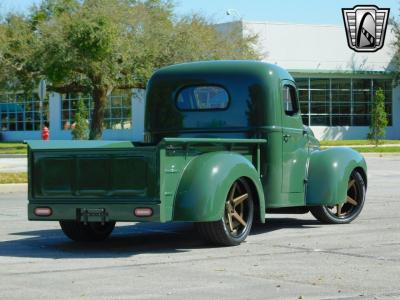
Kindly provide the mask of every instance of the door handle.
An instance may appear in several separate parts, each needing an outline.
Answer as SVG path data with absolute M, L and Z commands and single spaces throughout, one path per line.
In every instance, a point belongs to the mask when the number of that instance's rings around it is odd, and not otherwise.
M 290 134 L 284 134 L 283 136 L 284 142 L 288 142 L 288 141 L 291 136 Z

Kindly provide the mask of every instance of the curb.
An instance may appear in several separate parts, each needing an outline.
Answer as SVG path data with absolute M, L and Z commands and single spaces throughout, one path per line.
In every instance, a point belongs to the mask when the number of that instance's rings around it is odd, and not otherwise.
M 375 152 L 365 152 L 360 154 L 364 155 L 362 156 L 369 157 L 399 157 L 400 155 L 400 153 L 398 152 L 381 152 L 383 153 Z
M 0 154 L 0 158 L 27 158 L 27 155 L 25 154 Z
M 338 147 L 342 147 L 359 148 L 371 148 L 375 147 L 375 145 L 367 144 L 361 144 L 357 145 L 328 145 L 321 145 L 321 147 L 331 148 Z M 383 148 L 386 147 L 400 147 L 400 144 L 383 144 L 381 145 L 378 146 Z
M 26 183 L 17 183 L 15 184 L 0 184 L 0 195 L 3 194 L 8 194 L 22 192 L 27 192 L 28 184 Z

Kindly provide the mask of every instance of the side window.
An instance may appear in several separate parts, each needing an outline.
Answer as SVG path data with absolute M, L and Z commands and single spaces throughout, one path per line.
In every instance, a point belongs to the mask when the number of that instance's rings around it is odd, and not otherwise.
M 296 90 L 295 90 L 294 86 L 287 84 L 283 86 L 283 92 L 282 90 L 283 98 L 283 104 L 286 116 L 287 115 L 292 116 L 299 112 Z

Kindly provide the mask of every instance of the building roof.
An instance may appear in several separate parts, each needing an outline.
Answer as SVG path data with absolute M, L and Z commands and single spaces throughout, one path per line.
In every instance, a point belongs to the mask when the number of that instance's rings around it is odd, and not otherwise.
M 385 79 L 391 79 L 395 78 L 395 73 L 387 71 L 363 71 L 341 70 L 330 70 L 308 69 L 289 69 L 288 71 L 292 76 L 297 77 L 301 76 L 314 77 L 342 77 L 344 78 L 348 77 L 357 78 L 364 78 Z

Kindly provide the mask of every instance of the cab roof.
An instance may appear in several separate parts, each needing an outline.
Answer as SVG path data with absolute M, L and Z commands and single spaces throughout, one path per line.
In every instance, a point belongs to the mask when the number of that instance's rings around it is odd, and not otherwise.
M 153 76 L 157 76 L 177 74 L 191 73 L 196 72 L 199 76 L 212 73 L 223 73 L 248 74 L 258 75 L 266 78 L 273 77 L 278 77 L 281 79 L 293 80 L 292 76 L 284 69 L 274 64 L 259 61 L 245 60 L 222 60 L 218 61 L 201 61 L 178 64 L 165 67 L 158 70 Z

